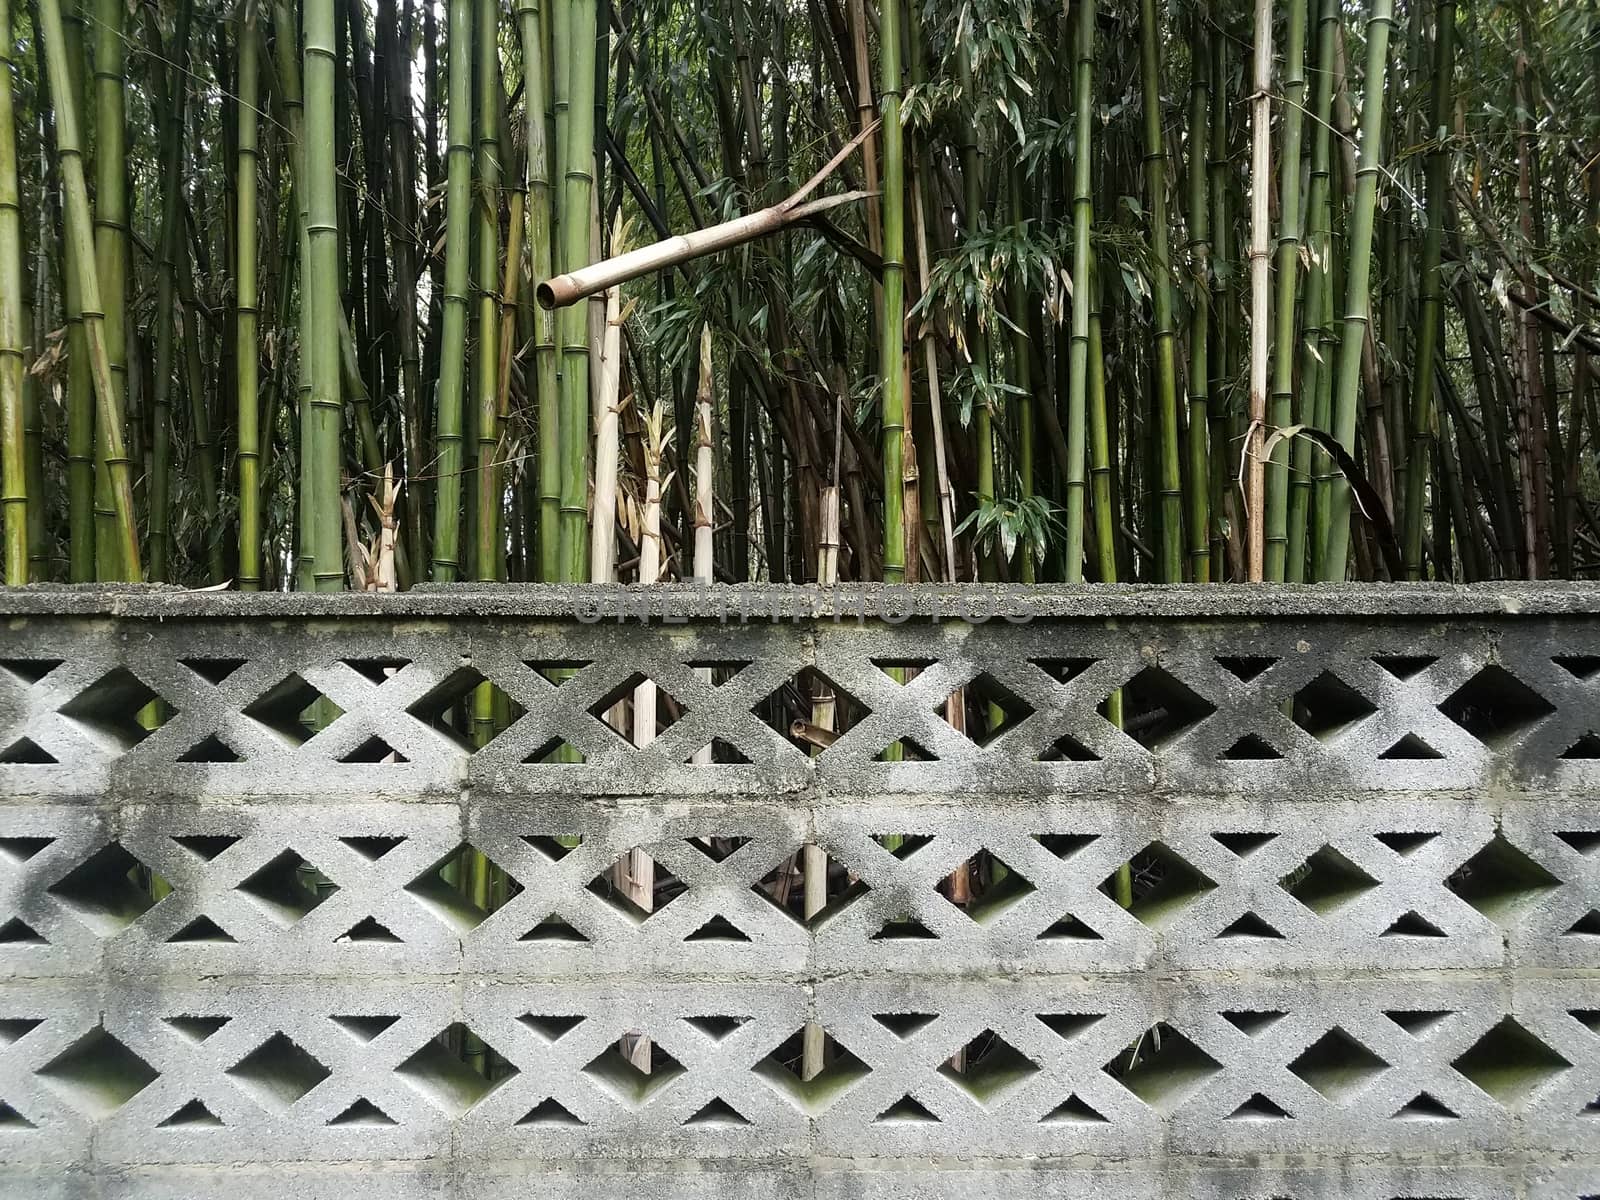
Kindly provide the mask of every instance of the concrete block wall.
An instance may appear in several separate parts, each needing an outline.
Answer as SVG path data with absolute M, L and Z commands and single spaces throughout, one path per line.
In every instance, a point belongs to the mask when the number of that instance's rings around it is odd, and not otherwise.
M 1104 589 L 426 588 L 400 597 L 224 596 L 159 589 L 29 589 L 0 594 L 0 1192 L 5 1197 L 671 1198 L 1156 1197 L 1561 1198 L 1600 1196 L 1600 598 L 1591 588 Z M 672 699 L 655 742 L 634 748 L 601 718 L 643 676 Z M 821 849 L 840 883 L 823 912 L 807 921 L 781 892 L 805 846 Z M 638 848 L 672 884 L 648 915 L 607 886 L 613 864 Z M 850 727 L 823 750 L 794 733 L 818 679 L 832 686 Z M 484 681 L 500 693 L 501 728 L 474 739 L 453 712 Z M 958 687 L 992 705 L 999 732 L 963 733 L 941 711 Z M 809 1024 L 830 1038 L 830 1065 L 816 1081 L 798 1078 L 795 1046 Z M 494 904 L 453 886 L 463 848 L 487 856 Z M 981 856 L 988 876 L 975 904 L 953 904 L 943 880 Z M 649 1039 L 651 1071 L 625 1066 L 617 1047 L 632 1034 Z M 1133 907 L 1112 899 L 1118 866 L 1134 864 Z M 1123 696 L 1125 731 L 1104 717 L 1111 693 Z

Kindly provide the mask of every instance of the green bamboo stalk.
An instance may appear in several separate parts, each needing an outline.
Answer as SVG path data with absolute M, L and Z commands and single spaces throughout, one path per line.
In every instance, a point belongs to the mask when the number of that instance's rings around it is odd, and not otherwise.
M 59 0 L 41 0 L 38 7 L 50 89 L 55 105 L 57 153 L 64 196 L 64 228 L 72 249 L 98 422 L 105 427 L 104 455 L 116 519 L 114 532 L 124 577 L 137 580 L 142 574 L 139 540 L 132 494 L 130 463 L 126 453 L 118 395 L 107 348 L 106 321 L 95 262 L 93 226 L 84 171 L 78 117 L 78 96 L 73 83 Z
M 1266 465 L 1261 454 L 1266 435 L 1269 350 L 1268 312 L 1270 293 L 1270 140 L 1273 0 L 1255 0 L 1250 103 L 1250 234 L 1248 250 L 1250 295 L 1249 338 L 1249 422 L 1246 439 L 1247 579 L 1257 583 L 1266 578 Z
M 547 44 L 538 0 L 517 0 L 517 16 L 522 45 L 527 138 L 528 236 L 534 289 L 553 275 L 552 234 L 554 195 L 550 171 L 550 140 L 547 136 L 547 116 L 551 103 L 551 76 L 547 60 Z M 535 306 L 534 380 L 538 415 L 538 452 L 537 471 L 539 511 L 538 542 L 539 579 L 551 582 L 559 578 L 560 481 L 559 460 L 559 374 L 555 315 L 540 304 Z
M 1208 420 L 1209 394 L 1208 339 L 1207 335 L 1210 235 L 1207 169 L 1209 138 L 1209 29 L 1203 16 L 1195 13 L 1189 112 L 1188 208 L 1189 250 L 1194 281 L 1194 297 L 1189 316 L 1188 410 L 1189 558 L 1191 580 L 1203 583 L 1211 580 L 1210 446 Z
M 1319 3 L 1315 80 L 1311 110 L 1312 139 L 1306 203 L 1308 269 L 1301 323 L 1299 400 L 1294 421 L 1315 428 L 1325 428 L 1325 419 L 1318 416 L 1321 395 L 1331 373 L 1319 341 L 1331 310 L 1331 123 L 1335 68 L 1335 38 L 1342 34 L 1339 0 L 1310 0 Z M 1285 577 L 1288 582 L 1302 582 L 1306 579 L 1308 550 L 1315 562 L 1320 562 L 1322 539 L 1310 537 L 1314 479 L 1326 474 L 1328 456 L 1307 439 L 1296 439 L 1291 454 L 1291 491 Z
M 1437 0 L 1436 11 L 1430 138 L 1426 161 L 1426 225 L 1421 266 L 1421 307 L 1413 366 L 1411 409 L 1411 449 L 1409 455 L 1403 533 L 1404 562 L 1407 579 L 1422 579 L 1422 539 L 1427 470 L 1435 438 L 1434 359 L 1441 340 L 1443 309 L 1441 274 L 1443 228 L 1449 199 L 1449 162 L 1448 129 L 1453 110 L 1456 0 Z
M 1280 225 L 1275 267 L 1275 330 L 1269 424 L 1280 429 L 1293 423 L 1296 310 L 1303 225 L 1301 202 L 1302 138 L 1306 84 L 1304 63 L 1308 8 L 1317 0 L 1289 0 L 1286 46 L 1284 51 L 1282 142 L 1278 173 L 1279 183 Z M 1266 469 L 1265 575 L 1269 581 L 1282 582 L 1287 577 L 1289 542 L 1290 445 L 1281 439 L 1275 446 Z
M 127 8 L 122 0 L 95 0 L 94 17 L 95 181 L 95 256 L 104 313 L 105 339 L 119 430 L 126 425 L 127 359 L 125 310 L 131 240 L 128 221 L 124 14 Z M 131 578 L 120 560 L 115 528 L 117 520 L 110 482 L 108 430 L 103 424 L 97 427 L 96 501 L 97 525 L 107 533 L 96 538 L 97 573 L 104 579 Z
M 1335 372 L 1333 435 L 1348 453 L 1354 454 L 1364 344 L 1371 319 L 1370 268 L 1379 176 L 1382 170 L 1382 140 L 1388 43 L 1393 23 L 1393 0 L 1372 0 L 1367 23 L 1367 50 L 1355 198 L 1349 233 L 1349 263 L 1344 284 L 1345 308 Z M 1342 580 L 1346 573 L 1350 547 L 1351 489 L 1343 476 L 1333 480 L 1330 486 L 1328 539 L 1319 575 L 1323 580 Z
M 992 504 L 995 497 L 995 451 L 992 410 L 987 397 L 992 394 L 992 366 L 987 333 L 981 322 L 974 322 L 969 334 L 973 369 L 981 374 L 986 386 L 974 413 L 974 431 L 976 467 L 975 497 L 980 510 Z M 977 103 L 974 99 L 971 118 L 963 123 L 959 155 L 961 165 L 966 233 L 976 234 L 982 201 L 981 167 L 977 146 Z M 963 45 L 957 56 L 960 87 L 963 95 L 974 96 L 970 46 Z M 979 564 L 985 578 L 992 578 L 994 565 L 991 555 L 983 554 Z
M 95 579 L 94 487 L 95 483 L 95 399 L 84 320 L 80 282 L 82 275 L 73 241 L 64 231 L 62 250 L 63 300 L 67 333 L 67 439 L 66 458 L 69 516 L 69 581 L 77 583 Z M 75 99 L 85 96 L 81 73 L 85 59 L 81 18 L 74 0 L 70 0 L 63 18 L 70 85 Z M 41 62 L 41 73 L 48 75 L 48 67 Z
M 589 56 L 596 40 L 597 0 L 565 0 L 556 7 L 558 53 L 562 44 L 570 49 L 560 220 L 563 270 L 572 270 L 592 259 L 592 228 L 595 71 L 589 69 Z M 561 355 L 561 399 L 559 425 L 561 472 L 560 567 L 563 581 L 580 582 L 586 578 L 588 511 L 588 478 L 587 461 L 590 419 L 588 306 L 576 303 L 561 310 L 558 320 Z M 558 107 L 561 98 L 558 64 Z
M 256 6 L 246 3 L 238 36 L 238 127 L 236 266 L 236 395 L 237 479 L 239 513 L 238 588 L 253 592 L 261 587 L 261 521 L 257 253 L 258 104 L 261 48 Z
M 316 500 L 307 526 L 300 533 L 313 547 L 313 587 L 319 591 L 337 591 L 344 587 L 341 493 L 342 400 L 340 370 L 340 267 L 335 133 L 335 0 L 307 0 L 304 6 L 303 62 L 305 142 L 303 151 L 305 208 L 307 212 L 308 270 L 302 289 L 302 302 L 311 308 L 310 341 L 306 350 L 311 388 L 309 405 L 310 453 L 301 470 L 302 487 L 314 487 Z
M 499 577 L 500 473 L 495 463 L 499 436 L 499 344 L 501 273 L 500 269 L 499 192 L 500 181 L 498 120 L 501 102 L 496 0 L 478 0 L 477 29 L 477 185 L 476 189 L 478 326 L 476 339 L 477 533 L 474 555 L 475 577 L 480 581 L 493 581 Z
M 152 581 L 168 581 L 170 548 L 171 396 L 174 374 L 176 266 L 183 208 L 181 184 L 192 0 L 183 0 L 179 7 L 172 46 L 163 54 L 173 62 L 170 89 L 158 87 L 158 92 L 169 91 L 162 106 L 160 163 L 163 204 L 158 247 L 159 260 L 156 293 L 156 346 L 152 406 L 151 464 L 148 497 L 150 573 Z
M 1172 276 L 1167 219 L 1167 158 L 1163 133 L 1160 91 L 1160 60 L 1155 0 L 1141 0 L 1140 42 L 1145 172 L 1153 269 L 1153 311 L 1155 327 L 1155 381 L 1159 434 L 1157 494 L 1159 506 L 1159 569 L 1162 582 L 1183 581 L 1183 505 L 1179 439 L 1176 358 Z
M 901 0 L 880 0 L 880 110 L 882 125 L 883 198 L 881 204 L 883 269 L 881 319 L 879 334 L 879 371 L 882 390 L 884 582 L 897 583 L 905 579 L 906 559 L 903 476 L 905 419 L 904 324 L 904 144 L 900 119 L 901 79 Z
M 1073 256 L 1072 277 L 1074 284 L 1069 351 L 1069 376 L 1066 437 L 1068 450 L 1065 486 L 1065 578 L 1070 584 L 1083 581 L 1083 546 L 1086 484 L 1084 468 L 1090 356 L 1090 239 L 1093 216 L 1091 143 L 1093 120 L 1093 63 L 1096 0 L 1079 0 L 1075 36 L 1074 77 Z
M 436 425 L 436 458 L 437 470 L 432 574 L 435 582 L 453 582 L 460 573 L 459 549 L 463 446 L 463 418 L 471 210 L 471 94 L 473 0 L 450 0 L 448 11 L 447 144 L 445 231 L 445 272 Z
M 1226 434 L 1233 396 L 1234 337 L 1230 315 L 1232 282 L 1235 265 L 1230 186 L 1228 78 L 1228 33 L 1217 24 L 1219 0 L 1210 0 L 1212 27 L 1210 73 L 1212 93 L 1208 183 L 1212 243 L 1209 310 L 1210 320 L 1208 355 L 1208 439 L 1212 457 L 1209 474 L 1212 548 L 1211 571 L 1213 579 L 1221 580 L 1227 571 L 1226 548 L 1237 532 L 1228 528 L 1227 483 L 1234 469 L 1235 448 Z
M 202 512 L 209 582 L 220 583 L 225 577 L 220 513 L 217 456 L 206 399 L 201 349 L 203 336 L 198 319 L 199 306 L 193 283 L 193 269 L 187 249 L 180 250 L 178 282 L 184 357 L 185 392 L 189 400 L 193 458 Z
M 14 587 L 29 582 L 29 514 L 31 505 L 42 503 L 42 495 L 29 500 L 24 390 L 25 376 L 20 191 L 11 79 L 13 46 L 10 0 L 0 0 L 0 511 L 4 524 L 5 582 Z
M 1007 302 L 1012 326 L 1012 351 L 1014 362 L 1011 382 L 1015 386 L 1016 450 L 1019 499 L 1027 502 L 1035 493 L 1035 403 L 1031 348 L 1029 340 L 1029 308 L 1035 302 L 1024 282 L 1007 289 Z M 1010 224 L 1020 233 L 1025 221 L 1023 201 L 1024 173 L 1019 162 L 1013 165 L 1010 175 Z M 1020 569 L 1022 583 L 1035 583 L 1035 559 L 1031 547 L 1024 547 Z

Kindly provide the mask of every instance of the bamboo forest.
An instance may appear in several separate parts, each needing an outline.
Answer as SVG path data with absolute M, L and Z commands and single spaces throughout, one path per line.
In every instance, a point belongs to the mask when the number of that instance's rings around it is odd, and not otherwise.
M 1600 4 L 1566 0 L 318 0 L 0 0 L 0 454 L 7 582 L 146 581 L 245 589 L 385 590 L 452 581 L 1155 582 L 1596 578 L 1600 553 Z

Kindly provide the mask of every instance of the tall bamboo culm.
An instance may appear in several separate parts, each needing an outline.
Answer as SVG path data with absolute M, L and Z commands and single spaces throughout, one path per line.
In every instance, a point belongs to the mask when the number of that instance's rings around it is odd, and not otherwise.
M 904 359 L 904 136 L 900 121 L 901 81 L 901 0 L 880 0 L 880 104 L 883 164 L 882 233 L 883 280 L 879 348 L 879 371 L 882 394 L 884 582 L 903 582 L 906 571 L 903 474 L 906 408 Z
M 471 205 L 472 135 L 471 99 L 473 0 L 450 0 L 448 11 L 447 127 L 444 278 L 438 391 L 436 409 L 436 476 L 432 575 L 435 582 L 451 582 L 459 578 L 463 450 L 463 414 L 465 386 Z
M 254 591 L 261 587 L 261 516 L 257 262 L 257 199 L 259 82 L 261 47 L 255 5 L 246 2 L 239 32 L 238 111 L 238 156 L 236 190 L 236 395 L 237 477 L 239 524 L 237 581 L 241 590 Z
M 122 0 L 95 0 L 94 15 L 95 189 L 94 206 L 95 258 L 104 315 L 103 329 L 118 431 L 125 430 L 127 385 L 126 300 L 130 250 L 127 175 L 128 148 L 125 89 L 126 52 L 123 28 L 126 8 Z M 122 560 L 115 529 L 118 519 L 112 494 L 110 422 L 99 422 L 96 431 L 96 523 L 103 536 L 96 534 L 96 571 L 102 579 L 139 579 Z
M 1095 0 L 1077 0 L 1074 40 L 1074 124 L 1076 152 L 1073 169 L 1073 241 L 1072 276 L 1074 284 L 1071 318 L 1066 442 L 1067 458 L 1065 489 L 1064 579 L 1070 583 L 1082 582 L 1086 498 L 1085 449 L 1090 350 L 1090 241 L 1093 216 L 1091 159 L 1089 149 L 1093 124 L 1093 69 L 1095 14 Z
M 10 0 L 0 0 L 0 440 L 0 514 L 4 523 L 6 584 L 14 586 L 29 582 L 29 504 L 24 413 L 24 340 L 20 192 L 11 79 L 13 45 Z
M 500 437 L 499 416 L 500 236 L 499 213 L 499 113 L 502 102 L 499 62 L 497 0 L 479 0 L 475 31 L 477 46 L 477 180 L 475 190 L 478 310 L 474 385 L 476 405 L 476 534 L 473 558 L 474 577 L 480 581 L 495 581 L 500 575 L 500 473 L 495 459 Z
M 106 324 L 94 251 L 93 225 L 84 173 L 77 96 L 69 66 L 59 0 L 40 0 L 38 7 L 50 89 L 55 105 L 57 153 L 64 200 L 64 232 L 71 246 L 98 424 L 105 426 L 102 459 L 106 467 L 115 520 L 112 531 L 125 578 L 138 579 L 143 574 L 132 492 L 131 473 L 106 337 Z
M 1393 0 L 1372 0 L 1367 26 L 1367 50 L 1355 198 L 1348 236 L 1349 255 L 1344 288 L 1345 308 L 1335 366 L 1332 434 L 1348 453 L 1354 454 L 1364 344 L 1370 322 L 1370 267 L 1379 178 L 1382 170 L 1382 140 L 1389 37 L 1393 23 Z M 1348 481 L 1339 476 L 1330 482 L 1327 540 L 1319 574 L 1322 580 L 1344 580 L 1347 571 L 1351 528 L 1351 491 Z

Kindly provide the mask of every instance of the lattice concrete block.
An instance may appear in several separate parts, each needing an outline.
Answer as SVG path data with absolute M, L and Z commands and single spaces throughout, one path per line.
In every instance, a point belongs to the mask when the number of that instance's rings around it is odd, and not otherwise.
M 1242 590 L 957 591 L 433 591 L 397 598 L 201 597 L 163 591 L 7 593 L 0 656 L 0 1192 L 8 1196 L 412 1196 L 943 1197 L 985 1192 L 1058 1197 L 1591 1197 L 1600 1187 L 1600 602 L 1578 588 Z M 637 748 L 617 733 L 614 712 L 646 678 L 663 694 L 657 738 Z M 595 624 L 564 611 L 582 602 L 622 616 L 635 599 L 662 620 Z M 479 686 L 495 694 L 497 726 L 475 735 L 464 701 Z M 638 852 L 654 878 L 645 906 L 617 874 Z M 829 694 L 843 733 L 819 739 L 806 723 Z M 806 870 L 825 869 L 821 911 L 805 903 Z M 1026 620 L 952 620 L 970 604 Z M 967 697 L 967 721 L 948 719 L 951 695 Z

